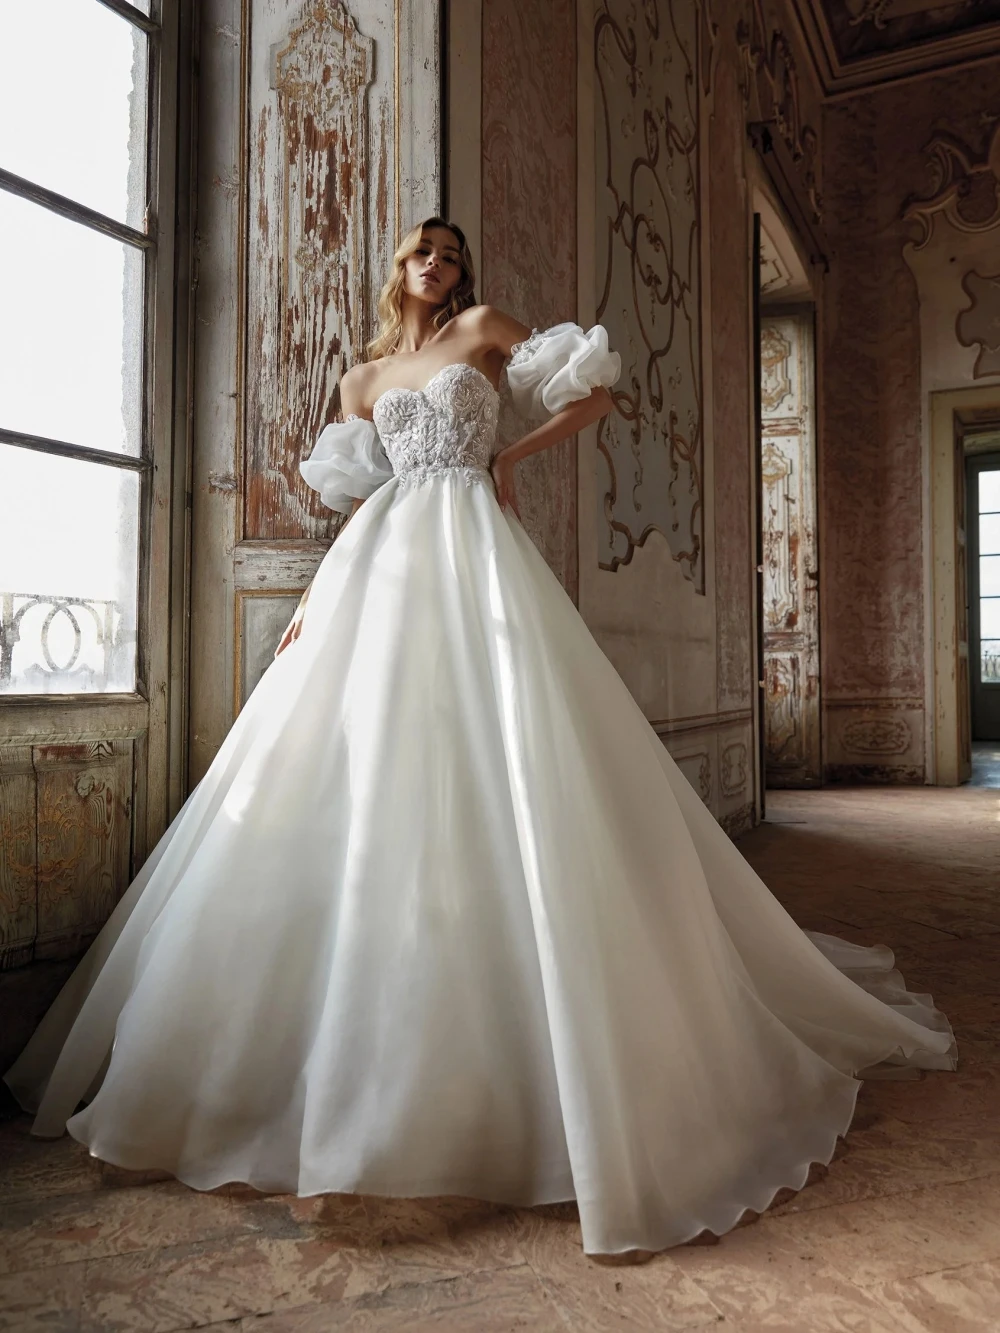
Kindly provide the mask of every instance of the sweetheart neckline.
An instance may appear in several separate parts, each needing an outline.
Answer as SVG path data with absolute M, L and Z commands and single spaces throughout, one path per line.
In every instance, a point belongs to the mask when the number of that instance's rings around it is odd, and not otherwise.
M 499 400 L 500 393 L 487 376 L 478 367 L 463 361 L 448 363 L 432 375 L 421 389 L 414 389 L 403 386 L 391 386 L 378 395 L 371 406 L 373 414 L 380 401 L 388 394 L 394 392 L 400 392 L 420 395 L 425 393 L 432 383 L 447 370 L 457 366 L 465 367 L 477 374 Z

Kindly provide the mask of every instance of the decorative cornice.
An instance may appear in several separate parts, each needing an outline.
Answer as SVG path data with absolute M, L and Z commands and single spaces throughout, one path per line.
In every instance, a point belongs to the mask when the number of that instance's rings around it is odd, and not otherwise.
M 798 24 L 809 50 L 824 96 L 831 99 L 874 89 L 892 83 L 920 78 L 957 67 L 984 62 L 1000 54 L 1000 22 L 987 24 L 930 40 L 917 42 L 873 55 L 844 60 L 840 56 L 821 0 L 792 0 Z M 856 20 L 876 18 L 876 5 L 869 14 L 863 10 Z
M 932 238 L 935 218 L 939 215 L 957 231 L 968 234 L 987 232 L 1000 224 L 1000 123 L 994 129 L 985 157 L 978 158 L 972 149 L 955 136 L 944 132 L 937 134 L 925 147 L 932 178 L 931 194 L 924 196 L 910 196 L 902 203 L 901 218 L 917 226 L 915 249 L 922 249 Z

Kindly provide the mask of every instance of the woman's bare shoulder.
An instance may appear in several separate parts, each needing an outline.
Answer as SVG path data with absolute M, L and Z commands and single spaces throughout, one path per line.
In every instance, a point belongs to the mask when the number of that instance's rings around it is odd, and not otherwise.
M 455 318 L 463 321 L 468 330 L 475 332 L 485 345 L 508 354 L 512 345 L 527 338 L 532 333 L 532 329 L 498 307 L 490 305 L 478 305 L 465 309 Z
M 370 392 L 377 375 L 378 362 L 364 362 L 355 365 L 348 369 L 340 379 L 341 410 L 343 415 L 368 415 Z

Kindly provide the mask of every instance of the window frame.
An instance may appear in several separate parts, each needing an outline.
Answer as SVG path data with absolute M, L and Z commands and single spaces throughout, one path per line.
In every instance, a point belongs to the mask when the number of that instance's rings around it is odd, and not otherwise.
M 15 700 L 61 702 L 101 699 L 148 699 L 149 617 L 148 593 L 150 512 L 152 508 L 151 481 L 155 465 L 151 419 L 154 394 L 155 348 L 158 326 L 155 310 L 158 284 L 163 281 L 160 269 L 161 249 L 158 224 L 160 194 L 162 49 L 164 34 L 159 12 L 163 0 L 154 0 L 148 16 L 127 0 L 88 0 L 107 9 L 147 34 L 145 152 L 146 208 L 142 231 L 0 166 L 0 190 L 132 247 L 142 255 L 142 329 L 140 443 L 138 455 L 124 454 L 9 428 L 0 419 L 0 443 L 44 454 L 133 471 L 139 475 L 139 533 L 136 574 L 136 632 L 135 683 L 132 691 L 102 691 L 0 694 L 0 704 Z
M 992 691 L 1000 690 L 1000 679 L 987 679 L 983 674 L 982 601 L 987 600 L 1000 602 L 1000 594 L 981 594 L 981 561 L 984 557 L 981 547 L 981 519 L 985 513 L 990 516 L 1000 513 L 1000 510 L 982 511 L 980 499 L 980 478 L 983 472 L 1000 472 L 1000 456 L 991 454 L 983 455 L 972 454 L 970 458 L 970 511 L 968 517 L 970 529 L 975 524 L 969 545 L 973 557 L 970 561 L 969 595 L 970 607 L 970 639 L 976 646 L 972 675 L 971 688 Z M 997 553 L 989 552 L 988 557 L 999 558 Z M 998 642 L 993 635 L 986 642 Z M 984 460 L 993 465 L 983 466 Z
M 135 471 L 140 479 L 135 688 L 130 692 L 0 693 L 0 746 L 50 743 L 55 737 L 73 740 L 133 737 L 135 744 L 133 803 L 132 868 L 134 873 L 186 797 L 190 585 L 190 463 L 193 294 L 197 285 L 194 200 L 198 87 L 195 64 L 198 20 L 195 0 L 153 0 L 149 16 L 125 0 L 91 0 L 134 24 L 148 35 L 145 231 L 137 231 L 65 196 L 3 170 L 0 186 L 86 225 L 138 246 L 144 251 L 141 446 L 139 456 L 131 457 L 0 427 L 0 443 Z

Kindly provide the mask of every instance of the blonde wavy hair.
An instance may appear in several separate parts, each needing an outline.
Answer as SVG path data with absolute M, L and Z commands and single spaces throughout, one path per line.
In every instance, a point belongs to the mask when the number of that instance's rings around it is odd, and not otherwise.
M 393 257 L 391 273 L 380 294 L 378 303 L 379 333 L 366 345 L 366 360 L 370 361 L 391 355 L 398 349 L 402 328 L 402 310 L 405 281 L 405 262 L 422 244 L 424 230 L 431 227 L 441 227 L 453 232 L 458 242 L 461 276 L 448 301 L 434 316 L 431 324 L 438 330 L 461 311 L 476 304 L 474 293 L 475 273 L 472 257 L 464 232 L 454 223 L 437 216 L 426 219 L 412 228 L 402 240 Z

